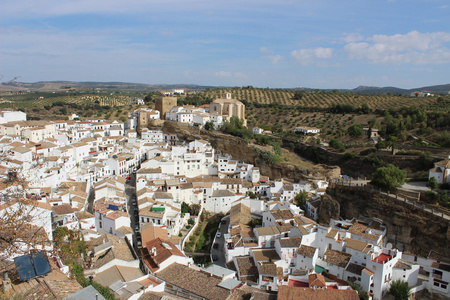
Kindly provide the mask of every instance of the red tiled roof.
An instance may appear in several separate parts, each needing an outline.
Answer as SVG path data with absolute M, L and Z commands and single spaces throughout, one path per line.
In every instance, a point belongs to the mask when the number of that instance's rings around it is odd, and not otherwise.
M 332 300 L 359 300 L 358 293 L 354 290 L 345 290 L 323 289 L 315 289 L 295 287 L 285 286 L 280 286 L 278 289 L 278 295 L 277 299 L 280 300 L 325 300 L 323 299 Z
M 381 254 L 372 261 L 375 261 L 373 262 L 384 263 L 392 259 L 392 256 L 384 254 L 383 252 L 382 254 Z

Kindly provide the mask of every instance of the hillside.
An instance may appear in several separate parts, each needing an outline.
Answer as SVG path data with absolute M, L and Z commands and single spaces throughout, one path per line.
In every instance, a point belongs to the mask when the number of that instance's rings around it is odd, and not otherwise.
M 207 86 L 201 86 L 185 84 L 174 85 L 158 84 L 127 83 L 121 82 L 83 82 L 61 81 L 44 81 L 32 83 L 27 83 L 21 82 L 12 81 L 8 82 L 4 82 L 0 84 L 0 91 L 30 91 L 49 92 L 65 90 L 110 90 L 133 91 L 143 91 L 166 90 L 181 88 L 188 90 L 200 90 L 210 88 Z

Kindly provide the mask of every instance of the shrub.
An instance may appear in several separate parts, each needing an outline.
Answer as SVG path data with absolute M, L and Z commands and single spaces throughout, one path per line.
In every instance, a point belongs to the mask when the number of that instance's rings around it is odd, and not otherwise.
M 342 143 L 335 139 L 331 139 L 329 143 L 329 146 L 336 149 L 341 152 L 344 152 L 345 151 L 345 147 Z
M 377 151 L 377 149 L 371 148 L 370 149 L 366 149 L 361 151 L 360 154 L 361 156 L 365 156 L 369 154 L 373 153 Z
M 352 153 L 345 153 L 344 155 L 344 159 L 347 160 L 348 160 L 352 159 L 356 157 L 356 154 Z
M 363 125 L 359 124 L 355 124 L 351 126 L 347 129 L 348 134 L 353 137 L 359 137 L 363 135 Z

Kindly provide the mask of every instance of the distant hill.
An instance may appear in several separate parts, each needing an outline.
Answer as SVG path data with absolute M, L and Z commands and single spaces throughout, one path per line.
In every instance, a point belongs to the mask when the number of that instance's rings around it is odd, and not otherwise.
M 0 91 L 57 91 L 73 89 L 81 90 L 86 89 L 122 90 L 139 91 L 167 90 L 176 89 L 184 89 L 188 91 L 204 90 L 208 88 L 223 88 L 218 86 L 205 86 L 189 84 L 148 84 L 136 83 L 114 82 L 83 82 L 61 81 L 43 81 L 31 83 L 11 81 L 9 82 L 4 82 L 0 84 Z M 360 86 L 354 89 L 336 89 L 341 92 L 348 92 L 364 94 L 384 94 L 391 93 L 392 95 L 407 94 L 417 91 L 440 93 L 448 93 L 450 90 L 450 84 L 445 84 L 441 85 L 438 85 L 422 87 L 410 89 L 404 89 L 390 86 L 386 87 Z M 305 87 L 301 88 L 290 88 L 285 90 L 294 90 L 313 91 L 314 89 Z M 331 92 L 331 89 L 326 90 Z
M 439 85 L 429 86 L 408 90 L 411 92 L 417 91 L 428 92 L 442 93 L 446 93 L 450 92 L 450 84 L 442 84 L 444 85 Z
M 81 90 L 86 89 L 120 90 L 141 91 L 166 90 L 177 89 L 185 89 L 189 91 L 198 90 L 203 90 L 207 88 L 215 88 L 210 86 L 201 86 L 189 84 L 175 84 L 171 85 L 161 84 L 147 84 L 135 83 L 113 82 L 83 82 L 61 81 L 44 81 L 32 83 L 17 82 L 13 81 L 14 82 L 5 82 L 0 84 L 0 91 L 57 91 L 73 89 Z
M 399 88 L 395 87 L 382 87 L 364 86 L 360 86 L 350 91 L 357 93 L 368 94 L 376 94 L 380 93 L 385 94 L 389 92 L 390 93 L 395 95 L 398 94 L 409 94 L 409 90 Z

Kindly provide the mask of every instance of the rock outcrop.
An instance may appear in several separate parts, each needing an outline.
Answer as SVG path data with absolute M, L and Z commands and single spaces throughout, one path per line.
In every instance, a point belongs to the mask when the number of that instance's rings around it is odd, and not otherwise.
M 327 189 L 328 197 L 324 197 L 319 209 L 319 223 L 328 224 L 330 218 L 338 219 L 340 218 L 349 219 L 360 216 L 375 217 L 383 220 L 387 228 L 387 242 L 391 243 L 397 248 L 403 251 L 408 251 L 422 257 L 427 257 L 432 249 L 444 257 L 450 257 L 450 237 L 449 222 L 444 219 L 418 208 L 414 208 L 401 202 L 373 191 L 358 188 L 341 186 L 332 186 Z

